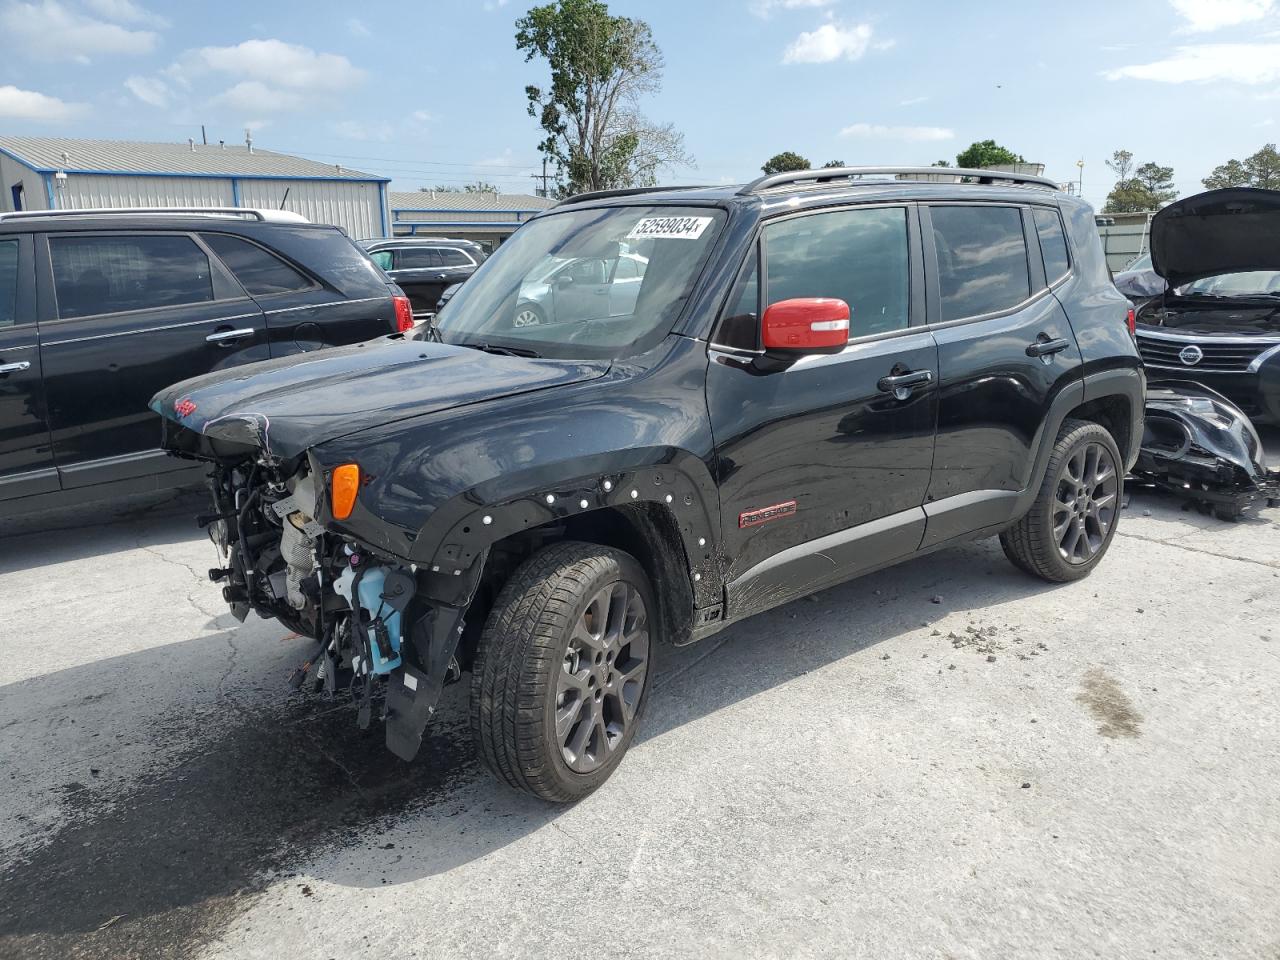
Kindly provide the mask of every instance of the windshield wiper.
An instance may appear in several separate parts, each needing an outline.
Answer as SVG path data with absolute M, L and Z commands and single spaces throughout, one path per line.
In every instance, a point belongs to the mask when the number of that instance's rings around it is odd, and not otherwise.
M 483 341 L 476 342 L 459 342 L 455 345 L 472 348 L 496 355 L 530 358 L 539 358 L 540 354 L 533 350 L 525 348 L 519 348 L 493 344 Z

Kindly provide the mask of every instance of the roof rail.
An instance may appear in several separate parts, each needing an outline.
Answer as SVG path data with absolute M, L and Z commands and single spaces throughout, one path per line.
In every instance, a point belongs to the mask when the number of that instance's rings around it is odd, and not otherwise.
M 560 201 L 556 207 L 599 199 L 614 197 L 624 197 L 659 192 L 683 190 L 707 189 L 707 185 L 681 185 L 679 186 L 660 186 L 625 188 L 594 191 L 577 194 Z
M 990 184 L 996 181 L 1002 181 L 1057 190 L 1059 184 L 1045 177 L 1003 171 L 967 168 L 929 167 L 857 166 L 794 171 L 763 176 L 743 186 L 738 192 L 738 196 L 750 196 L 785 185 L 838 179 L 883 176 L 891 176 L 900 179 L 935 178 L 940 176 L 971 179 L 978 184 Z
M 64 217 L 83 217 L 133 215 L 202 215 L 253 218 L 259 221 L 294 222 L 310 222 L 302 215 L 289 211 L 234 207 L 145 207 L 123 208 L 90 208 L 10 212 L 0 213 L 0 220 Z

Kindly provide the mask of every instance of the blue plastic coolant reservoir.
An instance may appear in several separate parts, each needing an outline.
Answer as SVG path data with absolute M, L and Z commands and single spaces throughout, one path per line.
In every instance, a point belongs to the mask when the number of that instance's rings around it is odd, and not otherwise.
M 359 604 L 363 609 L 362 619 L 368 629 L 369 643 L 372 659 L 372 673 L 387 674 L 401 665 L 401 614 L 382 598 L 386 574 L 384 567 L 366 567 L 358 588 Z M 356 572 L 349 568 L 337 578 L 334 588 L 351 602 L 351 588 Z M 392 653 L 390 658 L 384 658 L 377 642 L 374 620 L 380 617 L 385 628 Z

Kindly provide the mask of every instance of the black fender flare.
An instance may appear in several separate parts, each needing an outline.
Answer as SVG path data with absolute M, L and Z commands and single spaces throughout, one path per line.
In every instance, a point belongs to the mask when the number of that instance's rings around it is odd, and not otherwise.
M 445 598 L 470 593 L 482 573 L 485 556 L 492 544 L 523 531 L 608 508 L 653 504 L 666 511 L 678 529 L 684 549 L 684 563 L 697 608 L 713 606 L 723 602 L 723 581 L 719 555 L 720 513 L 717 489 L 706 461 L 687 451 L 671 448 L 649 448 L 593 456 L 567 462 L 548 464 L 483 482 L 456 495 L 434 511 L 414 537 L 409 559 L 424 578 L 427 595 Z

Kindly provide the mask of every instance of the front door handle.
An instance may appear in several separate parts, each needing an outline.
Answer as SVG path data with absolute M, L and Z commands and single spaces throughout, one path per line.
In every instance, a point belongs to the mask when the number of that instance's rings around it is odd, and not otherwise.
M 925 385 L 932 382 L 933 374 L 929 369 L 885 376 L 878 381 L 877 386 L 880 391 L 893 394 L 896 399 L 905 400 L 909 398 L 914 387 Z
M 235 329 L 226 329 L 216 331 L 205 338 L 207 342 L 220 345 L 227 344 L 254 336 L 257 332 L 252 328 L 239 328 Z
M 1069 340 L 1062 338 L 1050 339 L 1045 334 L 1041 334 L 1036 341 L 1028 346 L 1025 351 L 1027 356 L 1032 357 L 1046 358 L 1069 348 L 1071 344 Z
M 0 375 L 5 375 L 16 372 L 21 372 L 29 369 L 31 365 L 29 361 L 19 361 L 0 365 Z

